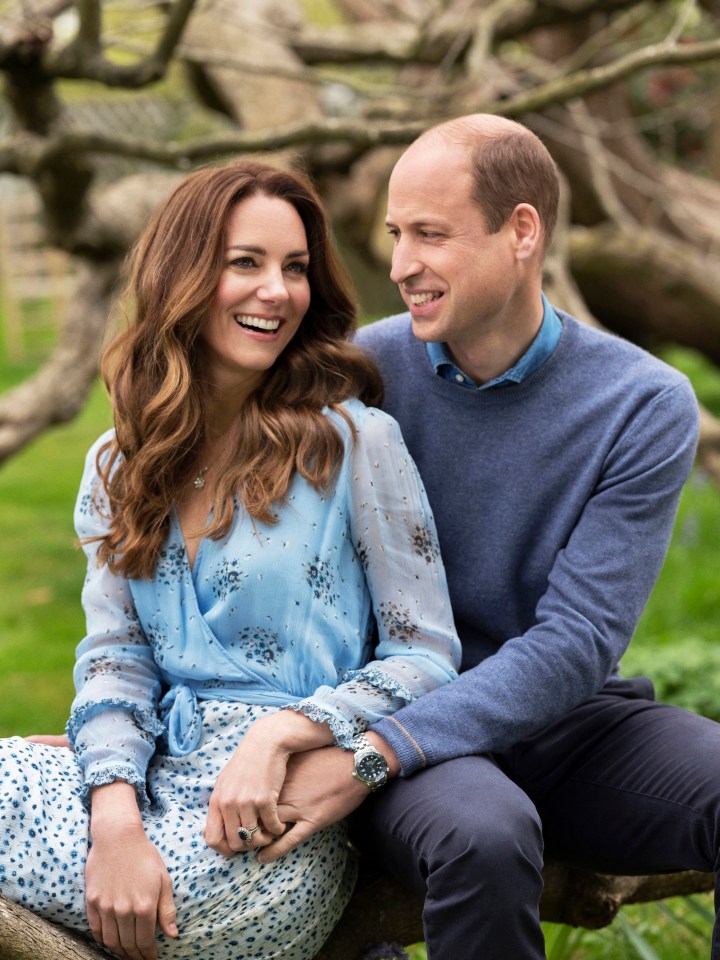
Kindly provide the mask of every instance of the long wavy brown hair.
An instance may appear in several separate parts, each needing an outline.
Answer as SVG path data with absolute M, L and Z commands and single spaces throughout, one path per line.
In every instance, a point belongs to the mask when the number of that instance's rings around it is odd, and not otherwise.
M 126 577 L 151 578 L 166 538 L 172 508 L 196 473 L 209 430 L 210 388 L 203 379 L 201 330 L 213 302 L 224 267 L 226 226 L 232 208 L 248 197 L 258 194 L 290 202 L 302 219 L 308 239 L 311 303 L 296 335 L 243 406 L 233 432 L 224 440 L 213 495 L 214 511 L 204 534 L 218 540 L 227 534 L 233 522 L 235 499 L 254 520 L 272 523 L 296 471 L 318 489 L 327 490 L 335 482 L 343 451 L 342 436 L 322 411 L 354 396 L 376 406 L 383 397 L 380 377 L 373 363 L 349 339 L 357 323 L 353 291 L 331 244 L 327 219 L 315 190 L 305 176 L 250 160 L 197 171 L 183 180 L 153 217 L 135 249 L 127 292 L 132 320 L 110 345 L 102 358 L 102 375 L 111 397 L 116 431 L 114 438 L 99 451 L 97 465 L 109 503 L 109 532 L 99 539 L 98 561 Z

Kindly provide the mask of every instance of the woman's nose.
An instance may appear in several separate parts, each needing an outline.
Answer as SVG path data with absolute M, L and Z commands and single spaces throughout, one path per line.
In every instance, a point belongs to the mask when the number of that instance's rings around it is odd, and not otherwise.
M 274 302 L 287 300 L 289 296 L 285 280 L 281 271 L 274 271 L 264 276 L 257 292 L 258 298 L 265 301 L 270 301 Z

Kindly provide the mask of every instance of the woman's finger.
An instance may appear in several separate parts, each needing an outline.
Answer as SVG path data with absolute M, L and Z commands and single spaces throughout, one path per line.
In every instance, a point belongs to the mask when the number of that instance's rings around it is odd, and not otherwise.
M 116 917 L 119 940 L 125 956 L 133 960 L 145 960 L 137 945 L 136 924 L 136 919 L 134 913 L 126 913 Z
M 266 832 L 272 837 L 277 836 L 283 833 L 285 829 L 285 825 L 279 820 L 277 809 L 277 798 L 273 797 L 261 803 L 258 808 L 259 820 Z

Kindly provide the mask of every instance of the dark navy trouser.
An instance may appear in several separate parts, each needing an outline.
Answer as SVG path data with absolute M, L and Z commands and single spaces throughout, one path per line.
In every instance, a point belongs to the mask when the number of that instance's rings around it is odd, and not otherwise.
M 353 819 L 353 839 L 411 887 L 425 894 L 424 924 L 429 960 L 544 960 L 545 952 L 538 914 L 544 846 L 549 856 L 607 873 L 637 875 L 688 869 L 717 871 L 720 842 L 720 724 L 653 700 L 650 681 L 639 678 L 610 684 L 561 720 L 501 755 L 457 758 L 388 785 L 364 803 Z M 720 960 L 720 922 L 715 923 L 711 960 Z M 716 886 L 716 911 L 720 906 L 720 894 Z

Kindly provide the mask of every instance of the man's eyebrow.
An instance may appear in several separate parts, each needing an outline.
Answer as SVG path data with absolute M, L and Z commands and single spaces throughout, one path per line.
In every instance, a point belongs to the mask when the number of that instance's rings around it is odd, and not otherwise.
M 447 227 L 447 222 L 439 218 L 433 218 L 431 217 L 423 218 L 422 217 L 409 223 L 408 226 L 415 229 L 429 228 L 438 229 L 443 229 Z M 385 226 L 397 226 L 394 219 L 388 215 L 385 219 Z

